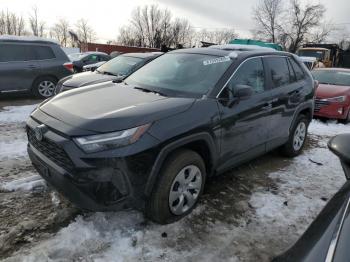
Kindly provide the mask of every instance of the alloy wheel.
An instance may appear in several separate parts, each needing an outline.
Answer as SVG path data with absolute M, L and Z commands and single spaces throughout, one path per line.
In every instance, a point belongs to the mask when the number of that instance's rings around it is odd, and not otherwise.
M 41 96 L 46 97 L 50 97 L 54 95 L 55 88 L 56 86 L 52 81 L 46 80 L 41 82 L 40 82 L 38 86 L 38 91 Z

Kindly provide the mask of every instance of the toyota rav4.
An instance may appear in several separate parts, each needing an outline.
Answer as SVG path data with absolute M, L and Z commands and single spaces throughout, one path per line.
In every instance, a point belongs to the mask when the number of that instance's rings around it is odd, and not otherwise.
M 292 54 L 264 48 L 228 45 L 194 49 L 184 49 L 170 52 L 154 60 L 122 81 L 108 82 L 92 85 L 63 93 L 41 104 L 31 115 L 27 122 L 28 150 L 32 163 L 45 180 L 80 208 L 90 210 L 103 211 L 133 208 L 141 210 L 152 220 L 162 224 L 172 222 L 190 213 L 196 205 L 202 193 L 207 178 L 222 173 L 231 168 L 276 148 L 288 156 L 296 156 L 302 151 L 307 135 L 307 130 L 313 114 L 314 80 L 305 66 Z

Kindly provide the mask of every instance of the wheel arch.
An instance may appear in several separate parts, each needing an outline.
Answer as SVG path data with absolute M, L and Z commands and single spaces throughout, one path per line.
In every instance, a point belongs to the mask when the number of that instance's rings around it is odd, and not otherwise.
M 213 139 L 210 134 L 203 132 L 181 138 L 164 146 L 158 155 L 148 178 L 145 188 L 145 195 L 150 196 L 162 166 L 166 159 L 175 151 L 179 149 L 189 149 L 194 151 L 202 157 L 205 164 L 207 173 L 209 176 L 214 172 L 214 168 L 216 164 L 217 159 L 216 148 Z
M 314 106 L 313 101 L 309 101 L 299 106 L 299 107 L 294 114 L 293 120 L 290 126 L 290 130 L 292 129 L 295 123 L 295 122 L 299 115 L 303 115 L 307 117 L 311 123 L 312 117 L 313 119 L 313 114 Z

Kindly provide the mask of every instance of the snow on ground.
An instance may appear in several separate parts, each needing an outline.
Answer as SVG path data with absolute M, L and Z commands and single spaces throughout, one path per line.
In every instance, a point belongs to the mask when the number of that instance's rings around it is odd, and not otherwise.
M 350 131 L 350 127 L 348 123 L 348 125 L 340 124 L 335 121 L 336 120 L 332 121 L 323 122 L 319 120 L 313 120 L 309 127 L 309 131 L 311 134 L 323 136 L 332 136 L 336 135 L 340 133 L 349 133 Z
M 17 190 L 26 191 L 32 191 L 39 188 L 41 189 L 46 187 L 46 184 L 44 180 L 38 175 L 30 175 L 32 176 L 27 176 L 23 178 L 13 180 L 9 182 L 4 183 L 0 183 L 0 190 L 5 191 L 19 191 Z
M 27 143 L 26 139 L 14 139 L 16 140 L 2 142 L 1 140 L 0 143 L 0 159 L 5 159 L 15 157 L 19 157 L 26 156 L 27 154 L 27 152 L 26 147 Z
M 0 112 L 0 184 L 1 182 L 0 188 L 3 190 L 8 190 L 10 191 L 19 189 L 22 190 L 30 190 L 36 187 L 36 184 L 42 184 L 44 180 L 33 182 L 27 177 L 38 177 L 38 175 L 32 171 L 27 170 L 23 172 L 23 169 L 31 169 L 31 167 L 24 167 L 28 165 L 27 146 L 27 139 L 24 128 L 25 122 L 28 118 L 30 114 L 37 106 L 37 104 L 33 105 L 17 106 L 5 106 Z M 14 176 L 13 180 L 8 183 L 4 184 L 2 180 L 5 176 L 7 181 L 9 176 Z M 13 172 L 17 170 L 21 170 L 18 172 Z M 6 171 L 6 175 L 2 173 Z
M 216 194 L 210 193 L 203 196 L 204 199 L 191 215 L 175 223 L 168 225 L 157 225 L 145 220 L 142 214 L 136 211 L 127 211 L 111 213 L 88 213 L 77 216 L 73 221 L 52 236 L 17 251 L 7 261 L 124 261 L 267 261 L 290 246 L 300 236 L 330 198 L 341 186 L 345 180 L 339 161 L 325 146 L 330 137 L 339 133 L 350 132 L 350 126 L 331 122 L 324 123 L 314 119 L 309 128 L 314 145 L 307 147 L 303 154 L 291 160 L 271 156 L 264 159 L 274 164 L 264 163 L 268 168 L 262 169 L 263 164 L 253 163 L 246 168 L 254 173 L 253 180 L 269 180 L 274 185 L 267 187 L 253 181 L 257 186 L 247 189 L 248 193 L 243 197 L 234 195 L 238 192 L 232 189 L 236 180 L 224 179 L 225 183 Z M 17 129 L 13 141 L 0 133 L 0 162 L 10 159 L 25 158 L 25 137 L 23 129 Z M 35 106 L 8 107 L 0 113 L 0 125 L 6 123 L 23 122 Z M 2 184 L 3 190 L 31 190 L 40 179 L 30 171 L 24 178 L 17 178 Z M 249 178 L 241 175 L 238 187 L 246 188 L 245 180 Z M 52 193 L 50 199 L 59 206 L 59 200 L 56 194 Z
M 7 106 L 2 109 L 4 110 L 0 112 L 0 124 L 3 123 L 23 122 L 25 122 L 30 114 L 37 106 L 37 104 L 33 104 L 35 105 L 15 106 Z

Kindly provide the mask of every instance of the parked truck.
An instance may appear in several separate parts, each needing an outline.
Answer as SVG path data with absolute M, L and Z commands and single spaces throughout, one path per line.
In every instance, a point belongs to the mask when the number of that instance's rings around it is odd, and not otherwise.
M 338 67 L 339 65 L 340 58 L 342 54 L 342 50 L 340 48 L 338 44 L 319 44 L 307 43 L 309 44 L 304 44 L 297 52 L 298 56 L 303 57 L 314 57 L 326 67 Z

